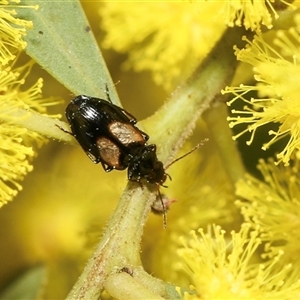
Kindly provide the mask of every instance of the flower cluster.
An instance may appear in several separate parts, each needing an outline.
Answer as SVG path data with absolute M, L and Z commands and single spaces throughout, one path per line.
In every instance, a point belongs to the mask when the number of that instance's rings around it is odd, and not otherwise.
M 238 200 L 236 204 L 240 207 L 245 220 L 254 226 L 259 226 L 261 231 L 261 238 L 265 244 L 266 254 L 264 255 L 272 258 L 282 252 L 281 262 L 286 265 L 291 264 L 296 268 L 300 268 L 300 263 L 297 256 L 299 250 L 299 244 L 295 238 L 300 232 L 300 223 L 299 219 L 300 213 L 300 181 L 298 177 L 299 169 L 299 162 L 297 157 L 292 168 L 288 168 L 281 165 L 276 166 L 271 158 L 268 162 L 261 160 L 258 167 L 265 181 L 260 181 L 252 176 L 248 175 L 246 179 L 242 180 L 237 183 L 237 194 L 242 200 Z
M 254 67 L 255 75 L 255 79 L 258 83 L 252 86 L 242 84 L 238 87 L 227 87 L 222 93 L 231 93 L 236 96 L 227 103 L 231 105 L 238 100 L 244 101 L 245 105 L 242 110 L 232 109 L 233 116 L 228 117 L 230 128 L 240 124 L 251 124 L 245 129 L 233 137 L 236 139 L 247 131 L 251 131 L 251 137 L 247 144 L 252 144 L 255 133 L 258 128 L 270 123 L 278 124 L 277 128 L 270 130 L 269 135 L 273 137 L 261 147 L 265 150 L 276 141 L 285 137 L 289 137 L 285 147 L 277 156 L 278 162 L 282 162 L 287 165 L 293 152 L 299 149 L 300 145 L 300 137 L 299 133 L 300 125 L 300 115 L 299 86 L 296 79 L 300 72 L 299 62 L 300 48 L 299 40 L 300 36 L 299 25 L 299 18 L 296 18 L 297 26 L 292 28 L 288 32 L 278 31 L 273 47 L 265 41 L 263 37 L 259 35 L 255 37 L 253 42 L 246 40 L 250 44 L 243 50 L 236 49 L 237 58 L 242 61 L 250 64 Z M 275 44 L 280 50 L 274 49 Z M 253 93 L 258 96 L 250 97 Z M 293 76 L 286 76 L 286 74 L 293 74 Z
M 97 300 L 105 284 L 98 289 L 98 283 L 114 277 L 127 278 L 111 289 L 121 291 L 120 295 L 133 295 L 141 299 L 144 293 L 169 298 L 176 293 L 183 299 L 300 299 L 300 270 L 298 237 L 300 233 L 300 99 L 300 60 L 300 23 L 299 2 L 287 0 L 163 1 L 158 1 L 129 3 L 125 1 L 91 2 L 81 1 L 95 23 L 88 27 L 84 18 L 83 37 L 89 36 L 101 19 L 101 30 L 106 31 L 100 46 L 128 55 L 122 66 L 139 71 L 150 71 L 156 84 L 169 91 L 180 86 L 159 112 L 141 124 L 147 134 L 150 127 L 155 132 L 158 122 L 169 125 L 162 127 L 164 139 L 175 141 L 168 151 L 175 151 L 184 140 L 178 141 L 176 134 L 182 130 L 185 138 L 196 128 L 195 144 L 208 136 L 209 142 L 179 163 L 170 167 L 173 180 L 162 194 L 169 204 L 167 229 L 163 230 L 161 221 L 150 217 L 143 237 L 142 252 L 139 247 L 142 228 L 133 225 L 145 223 L 148 211 L 142 209 L 150 202 L 131 202 L 133 193 L 143 200 L 146 193 L 154 192 L 150 189 L 129 186 L 121 200 L 122 213 L 117 209 L 105 231 L 96 253 L 90 261 L 75 289 L 93 294 Z M 111 203 L 121 189 L 109 176 L 90 182 L 94 169 L 82 168 L 75 152 L 68 150 L 64 160 L 51 162 L 50 172 L 43 177 L 47 182 L 56 176 L 65 183 L 47 193 L 48 186 L 30 192 L 35 207 L 16 213 L 15 218 L 26 224 L 23 234 L 30 262 L 44 260 L 50 261 L 52 276 L 47 290 L 49 298 L 58 298 L 52 286 L 62 286 L 61 282 L 71 282 L 68 277 L 78 252 L 82 254 L 87 235 L 82 234 L 94 220 L 101 220 L 101 226 L 106 223 Z M 45 141 L 43 137 L 25 126 L 31 112 L 47 114 L 46 106 L 53 104 L 41 96 L 42 79 L 25 87 L 32 71 L 33 61 L 21 65 L 21 52 L 26 46 L 24 39 L 28 28 L 35 25 L 28 21 L 18 19 L 11 4 L 18 1 L 0 1 L 0 29 L 3 37 L 0 43 L 0 206 L 13 198 L 22 188 L 20 182 L 32 168 L 31 161 L 35 154 L 34 148 Z M 232 140 L 240 140 L 246 133 L 251 136 L 246 143 L 257 150 L 247 154 L 248 145 L 237 145 Z M 247 158 L 256 160 L 249 176 Z M 204 107 L 203 121 L 195 124 Z M 269 132 L 259 139 L 259 134 L 267 127 Z M 149 134 L 154 139 L 164 146 L 165 141 Z M 157 155 L 162 155 L 162 147 L 157 146 Z M 181 114 L 187 125 L 180 126 Z M 124 220 L 125 227 L 121 226 L 117 218 Z M 161 279 L 152 278 L 145 269 Z M 45 209 L 44 202 L 50 203 L 50 209 Z M 40 204 L 42 213 L 34 212 Z M 66 264 L 68 272 L 60 272 Z M 41 29 L 39 37 L 47 35 Z M 144 267 L 140 266 L 140 251 Z M 173 102 L 181 105 L 166 106 Z M 134 216 L 137 210 L 144 213 Z M 127 239 L 127 234 L 137 240 Z M 127 209 L 134 203 L 134 210 Z M 217 86 L 213 92 L 210 85 Z M 38 256 L 32 259 L 31 252 Z M 57 279 L 55 274 L 64 274 Z M 202 77 L 200 84 L 195 80 Z M 278 144 L 279 150 L 272 150 Z M 51 63 L 47 70 L 51 73 Z M 172 291 L 166 296 L 168 288 Z
M 281 258 L 279 253 L 274 260 L 261 263 L 256 263 L 258 248 L 261 243 L 259 226 L 251 230 L 250 224 L 244 223 L 239 232 L 231 231 L 231 238 L 226 236 L 226 231 L 217 226 L 209 227 L 207 233 L 201 229 L 196 232 L 191 232 L 191 237 L 188 241 L 182 240 L 184 247 L 178 250 L 178 254 L 182 261 L 182 266 L 190 276 L 193 285 L 191 288 L 195 293 L 184 293 L 183 299 L 283 299 L 294 299 L 300 297 L 300 281 L 296 273 L 292 271 L 290 266 L 282 268 L 276 268 Z
M 44 99 L 41 94 L 41 89 L 44 81 L 40 78 L 30 88 L 22 89 L 33 65 L 33 60 L 20 66 L 16 67 L 18 57 L 21 52 L 26 46 L 26 42 L 22 39 L 26 34 L 26 30 L 32 27 L 32 21 L 21 20 L 17 18 L 12 3 L 18 3 L 21 1 L 6 1 L 2 0 L 0 4 L 0 29 L 1 33 L 0 50 L 0 112 L 1 128 L 0 155 L 1 159 L 0 168 L 0 207 L 8 201 L 12 199 L 22 187 L 19 183 L 29 171 L 33 168 L 30 161 L 35 154 L 33 147 L 34 144 L 39 145 L 45 141 L 42 136 L 18 124 L 18 120 L 22 119 L 26 122 L 27 114 L 29 117 L 31 111 L 42 113 L 46 113 L 46 106 L 51 105 L 48 99 Z M 19 110 L 23 110 L 26 114 L 18 114 Z M 25 9 L 34 9 L 37 7 L 28 7 Z
M 219 38 L 226 27 L 223 20 L 217 16 L 211 17 L 218 8 L 223 5 L 218 2 L 203 3 L 203 1 L 181 2 L 172 3 L 157 1 L 139 4 L 126 2 L 123 6 L 116 2 L 106 3 L 104 7 L 100 10 L 102 21 L 101 26 L 107 33 L 102 45 L 106 48 L 112 48 L 120 52 L 125 52 L 129 54 L 129 59 L 124 64 L 125 68 L 133 67 L 135 71 L 150 70 L 156 83 L 169 90 L 179 84 L 182 80 L 186 79 L 194 65 L 206 56 L 208 52 Z M 124 35 L 124 28 L 126 32 Z M 190 41 L 197 41 L 196 43 Z
M 161 262 L 165 267 L 169 265 L 177 275 L 184 271 L 187 278 L 172 277 L 174 281 L 185 284 L 189 282 L 192 286 L 190 290 L 178 289 L 184 299 L 238 299 L 261 298 L 293 299 L 300 297 L 300 279 L 297 272 L 300 267 L 297 254 L 299 250 L 296 237 L 299 233 L 299 214 L 300 184 L 297 178 L 298 170 L 298 153 L 300 145 L 300 115 L 299 88 L 300 26 L 299 15 L 292 13 L 298 4 L 285 1 L 253 1 L 241 0 L 218 2 L 219 7 L 215 7 L 213 1 L 193 1 L 189 3 L 155 3 L 137 6 L 133 4 L 120 9 L 116 3 L 108 3 L 101 9 L 102 27 L 108 33 L 103 43 L 104 47 L 128 53 L 129 59 L 125 64 L 137 70 L 150 70 L 156 82 L 166 88 L 174 87 L 178 78 L 185 79 L 189 73 L 199 65 L 224 31 L 226 25 L 230 27 L 241 26 L 255 33 L 255 37 L 248 33 L 242 38 L 247 44 L 242 50 L 235 46 L 235 53 L 237 60 L 242 62 L 237 74 L 244 74 L 240 78 L 236 75 L 234 82 L 239 82 L 239 86 L 228 86 L 222 90 L 222 94 L 230 98 L 227 103 L 231 108 L 231 114 L 228 118 L 230 128 L 237 127 L 237 132 L 232 139 L 237 139 L 248 131 L 251 135 L 247 145 L 252 144 L 259 129 L 267 125 L 271 128 L 261 148 L 265 150 L 279 140 L 283 145 L 275 160 L 261 160 L 257 168 L 261 173 L 262 180 L 248 174 L 237 182 L 235 192 L 238 199 L 232 207 L 231 215 L 236 207 L 241 211 L 242 218 L 237 217 L 232 227 L 241 229 L 235 231 L 231 230 L 231 237 L 227 235 L 228 221 L 219 226 L 223 221 L 220 216 L 207 220 L 207 232 L 202 229 L 192 231 L 190 238 L 183 229 L 197 228 L 194 222 L 194 215 L 188 210 L 181 209 L 180 214 L 181 226 L 177 226 L 172 242 L 164 237 L 166 243 L 161 247 L 169 253 L 175 250 L 169 244 L 178 245 L 178 239 L 182 241 L 183 246 L 178 249 L 179 262 L 173 264 L 166 258 Z M 289 13 L 294 22 L 283 25 L 281 30 L 270 31 L 276 20 L 286 20 L 283 13 Z M 216 171 L 214 159 L 206 158 Z M 161 17 L 166 10 L 173 12 L 166 17 Z M 205 208 L 201 208 L 204 216 L 209 214 Z M 205 41 L 206 33 L 210 36 L 210 41 Z M 204 221 L 197 225 L 205 228 Z M 206 177 L 213 178 L 211 171 Z M 168 275 L 158 271 L 164 278 Z M 199 212 L 198 221 L 203 219 Z M 147 11 L 156 12 L 150 15 Z M 210 199 L 210 203 L 217 201 Z M 246 67 L 247 63 L 252 69 Z
M 26 30 L 32 27 L 32 22 L 30 21 L 20 19 L 16 17 L 16 11 L 12 8 L 14 7 L 13 3 L 20 3 L 20 0 L 0 0 L 0 26 L 1 30 L 0 53 L 0 64 L 5 65 L 10 61 L 16 58 L 15 52 L 16 53 L 26 47 L 26 42 L 22 39 L 26 34 Z M 37 7 L 32 7 L 29 9 L 37 9 Z

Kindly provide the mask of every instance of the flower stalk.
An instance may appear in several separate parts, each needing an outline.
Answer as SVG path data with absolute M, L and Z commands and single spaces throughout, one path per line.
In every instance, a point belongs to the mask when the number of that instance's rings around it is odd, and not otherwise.
M 106 37 L 101 37 L 102 45 L 127 54 L 127 61 L 124 65 L 135 70 L 150 70 L 155 82 L 168 90 L 180 81 L 178 87 L 159 111 L 137 125 L 150 136 L 149 144 L 157 145 L 157 155 L 174 180 L 163 199 L 172 204 L 167 228 L 163 230 L 164 223 L 148 218 L 153 204 L 159 201 L 158 185 L 144 183 L 129 182 L 99 241 L 99 232 L 111 210 L 111 201 L 119 197 L 119 185 L 111 184 L 110 176 L 101 171 L 101 166 L 80 160 L 85 156 L 79 146 L 73 149 L 65 147 L 54 154 L 63 159 L 46 158 L 46 164 L 38 160 L 35 168 L 39 184 L 30 189 L 24 189 L 30 208 L 14 210 L 13 216 L 1 218 L 0 231 L 4 245 L 14 239 L 5 231 L 19 220 L 16 241 L 24 240 L 24 251 L 31 261 L 44 261 L 49 273 L 68 277 L 70 272 L 56 262 L 76 257 L 69 265 L 73 270 L 80 252 L 81 263 L 91 257 L 82 274 L 69 294 L 67 299 L 99 299 L 104 292 L 117 299 L 131 299 L 262 298 L 298 299 L 300 290 L 297 233 L 299 229 L 299 184 L 297 175 L 299 171 L 299 86 L 297 82 L 299 50 L 300 18 L 295 6 L 285 1 L 228 1 L 217 3 L 206 1 L 174 3 L 155 2 L 146 4 L 116 5 L 112 2 L 97 5 L 73 0 L 54 3 L 45 1 L 39 3 L 39 10 L 27 9 L 17 5 L 15 10 L 2 10 L 2 18 L 10 21 L 12 28 L 4 27 L 9 34 L 0 56 L 2 65 L 0 90 L 1 110 L 1 173 L 0 206 L 11 200 L 22 188 L 19 182 L 34 168 L 31 162 L 36 153 L 33 145 L 42 145 L 45 140 L 44 136 L 69 143 L 75 142 L 66 123 L 51 118 L 59 115 L 46 115 L 46 106 L 58 103 L 41 97 L 42 79 L 38 79 L 29 89 L 33 60 L 21 67 L 17 63 L 7 64 L 16 59 L 27 44 L 27 53 L 74 94 L 64 96 L 66 103 L 76 95 L 83 94 L 103 99 L 111 98 L 113 103 L 120 105 L 112 80 L 93 34 L 95 23 L 89 24 L 81 5 L 101 10 L 102 30 L 107 32 Z M 230 128 L 236 125 L 244 131 L 235 134 L 234 139 L 247 132 L 251 133 L 249 143 L 260 143 L 257 134 L 261 127 L 270 126 L 266 136 L 270 135 L 261 148 L 265 150 L 280 140 L 283 146 L 276 159 L 260 160 L 257 170 L 261 173 L 261 179 L 247 175 L 239 152 L 233 140 Z M 197 120 L 202 117 L 210 133 L 201 133 L 202 138 L 209 136 L 209 140 L 197 152 L 185 159 L 180 168 L 172 167 L 178 151 L 197 126 L 205 126 Z M 51 277 L 43 295 L 45 299 L 62 298 L 68 293 L 79 274 L 72 279 L 68 278 L 61 297 L 56 295 L 59 291 L 53 288 L 56 278 Z M 85 246 L 95 222 L 98 244 L 92 257 Z M 126 171 L 111 174 L 116 182 L 126 176 Z M 189 78 L 191 66 L 199 66 Z M 226 104 L 232 106 L 229 118 Z M 31 0 L 23 0 L 21 4 L 32 4 Z M 13 18 L 16 11 L 21 20 Z M 14 40 L 11 50 L 6 47 Z M 12 204 L 20 205 L 19 199 Z
M 228 125 L 227 117 L 229 112 L 225 103 L 220 101 L 216 101 L 216 103 L 212 106 L 210 110 L 206 111 L 203 115 L 203 117 L 208 126 L 209 130 L 212 135 L 213 139 L 217 146 L 220 157 L 221 157 L 224 168 L 228 175 L 231 180 L 232 186 L 233 187 L 239 179 L 243 177 L 246 172 L 241 157 L 233 140 L 232 139 L 232 133 Z
M 244 32 L 241 28 L 228 29 L 213 51 L 199 67 L 183 87 L 179 88 L 168 102 L 152 117 L 142 123 L 151 137 L 151 131 L 156 132 L 155 141 L 160 150 L 159 157 L 166 165 L 170 160 L 170 154 L 174 154 L 191 133 L 198 119 L 220 92 L 221 88 L 230 81 L 236 64 L 232 49 L 234 41 L 238 40 Z M 98 299 L 107 277 L 118 272 L 123 268 L 128 266 L 133 269 L 141 267 L 140 256 L 140 243 L 144 227 L 150 211 L 151 206 L 157 193 L 155 187 L 149 185 L 141 187 L 137 184 L 129 182 L 121 198 L 115 211 L 110 220 L 93 256 L 89 261 L 82 274 L 70 293 L 67 299 Z M 161 282 L 158 286 L 153 287 L 153 292 L 164 289 L 165 283 Z M 172 124 L 175 117 L 177 121 L 176 129 Z M 144 284 L 155 279 L 149 276 Z M 162 296 L 169 298 L 166 294 Z M 133 278 L 135 274 L 133 270 Z

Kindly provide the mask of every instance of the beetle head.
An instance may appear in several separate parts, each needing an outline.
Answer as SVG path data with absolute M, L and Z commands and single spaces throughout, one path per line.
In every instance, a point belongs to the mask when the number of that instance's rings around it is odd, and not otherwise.
M 129 157 L 128 164 L 128 176 L 129 180 L 139 182 L 143 179 L 149 183 L 163 185 L 167 177 L 162 161 L 159 161 L 156 155 L 156 146 L 153 144 L 142 147 L 137 148 Z

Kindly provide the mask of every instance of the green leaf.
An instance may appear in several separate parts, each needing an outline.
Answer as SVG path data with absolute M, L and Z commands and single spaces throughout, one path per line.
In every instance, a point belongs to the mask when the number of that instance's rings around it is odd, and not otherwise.
M 33 29 L 27 31 L 27 35 L 24 39 L 28 45 L 25 50 L 32 58 L 54 77 L 75 94 L 84 94 L 107 99 L 106 90 L 106 85 L 108 86 L 110 97 L 114 103 L 119 104 L 118 97 L 113 83 L 109 74 L 105 63 L 89 25 L 88 21 L 81 6 L 80 1 L 75 0 L 67 1 L 41 1 L 23 0 L 21 6 L 17 8 L 18 17 L 22 19 L 33 21 Z M 24 9 L 24 5 L 31 5 L 38 4 L 39 10 L 30 7 Z
M 44 284 L 46 279 L 46 270 L 44 266 L 37 266 L 30 269 L 23 274 L 10 284 L 5 290 L 0 293 L 0 299 L 12 300 L 27 299 L 38 299 L 38 295 L 39 295 Z

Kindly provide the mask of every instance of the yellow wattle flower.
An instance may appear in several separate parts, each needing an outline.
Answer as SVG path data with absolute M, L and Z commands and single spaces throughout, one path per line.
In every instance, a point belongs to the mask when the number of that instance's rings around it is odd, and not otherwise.
M 126 69 L 132 68 L 136 71 L 150 70 L 156 83 L 167 89 L 174 88 L 188 77 L 206 56 L 221 36 L 227 26 L 242 26 L 253 31 L 259 31 L 264 24 L 268 29 L 272 27 L 273 18 L 278 18 L 277 8 L 281 5 L 281 9 L 296 9 L 293 5 L 285 1 L 280 1 L 276 4 L 271 1 L 251 1 L 247 0 L 213 1 L 196 0 L 191 2 L 163 2 L 159 1 L 132 3 L 125 1 L 123 6 L 120 2 L 105 2 L 100 10 L 102 28 L 107 33 L 102 44 L 104 48 L 111 48 L 119 52 L 128 54 L 128 59 L 123 65 Z
M 10 61 L 16 58 L 16 54 L 19 50 L 23 50 L 27 45 L 23 38 L 26 34 L 26 29 L 31 28 L 33 25 L 31 21 L 19 19 L 16 15 L 16 11 L 13 9 L 15 5 L 12 3 L 20 3 L 20 0 L 0 0 L 0 30 L 1 34 L 0 45 L 0 64 L 5 65 Z M 32 9 L 37 9 L 37 6 L 28 6 L 25 8 Z
M 0 73 L 0 116 L 1 124 L 0 133 L 1 137 L 0 146 L 0 155 L 1 159 L 0 168 L 0 207 L 8 201 L 12 199 L 22 187 L 18 182 L 22 180 L 27 173 L 32 170 L 32 166 L 30 162 L 35 153 L 32 147 L 35 145 L 40 145 L 46 141 L 40 134 L 15 124 L 18 117 L 14 114 L 18 112 L 18 109 L 22 109 L 30 114 L 30 110 L 41 113 L 46 113 L 46 106 L 58 104 L 52 99 L 46 99 L 41 97 L 41 90 L 43 83 L 42 79 L 38 79 L 37 82 L 26 90 L 21 90 L 32 67 L 33 61 L 30 62 L 20 67 L 12 69 L 9 67 L 1 68 Z M 26 115 L 20 118 L 26 119 Z
M 284 137 L 289 137 L 284 149 L 277 155 L 278 161 L 288 165 L 291 155 L 300 148 L 300 102 L 299 97 L 300 89 L 297 79 L 300 75 L 300 66 L 299 62 L 300 52 L 300 22 L 299 17 L 295 19 L 298 25 L 287 32 L 283 31 L 278 31 L 274 43 L 279 47 L 279 51 L 273 46 L 266 42 L 261 35 L 255 37 L 252 42 L 248 40 L 249 45 L 243 50 L 236 49 L 237 58 L 242 61 L 251 64 L 254 68 L 255 75 L 254 77 L 257 82 L 256 86 L 250 86 L 241 84 L 239 87 L 227 87 L 221 92 L 229 94 L 233 94 L 234 98 L 227 102 L 229 106 L 233 105 L 235 101 L 240 100 L 246 104 L 242 109 L 232 109 L 232 116 L 228 117 L 230 128 L 240 124 L 249 124 L 246 128 L 234 136 L 234 140 L 249 130 L 251 134 L 250 140 L 246 143 L 251 144 L 254 138 L 257 129 L 269 123 L 278 123 L 279 127 L 269 131 L 270 139 L 262 145 L 262 149 L 266 150 L 275 142 Z M 250 92 L 254 92 L 254 96 L 248 96 Z
M 259 31 L 263 25 L 270 29 L 273 25 L 272 24 L 273 18 L 278 19 L 278 14 L 275 8 L 279 8 L 283 9 L 287 8 L 292 9 L 296 8 L 290 3 L 286 1 L 272 1 L 268 0 L 264 1 L 258 0 L 251 1 L 247 0 L 229 0 L 224 2 L 226 3 L 224 9 L 224 13 L 228 26 L 243 26 L 247 29 L 251 29 L 253 31 Z
M 300 298 L 300 280 L 295 280 L 297 271 L 291 277 L 291 267 L 288 265 L 282 268 L 276 268 L 282 252 L 271 260 L 258 263 L 258 248 L 261 243 L 259 226 L 251 230 L 250 223 L 244 223 L 239 232 L 231 231 L 231 237 L 226 236 L 226 232 L 219 226 L 215 226 L 209 227 L 206 234 L 202 228 L 196 232 L 192 230 L 190 239 L 182 239 L 183 247 L 177 251 L 181 261 L 181 266 L 185 270 L 191 281 L 191 291 L 183 293 L 182 298 L 187 300 L 196 299 L 292 299 Z
M 241 208 L 241 211 L 246 221 L 250 223 L 254 227 L 259 226 L 262 233 L 261 238 L 266 245 L 266 251 L 265 256 L 274 257 L 282 252 L 281 264 L 292 264 L 294 269 L 299 270 L 300 264 L 298 257 L 300 246 L 297 238 L 300 234 L 300 202 L 299 157 L 293 160 L 293 167 L 286 167 L 282 165 L 275 166 L 274 160 L 270 159 L 268 161 L 260 160 L 258 168 L 263 176 L 264 181 L 261 181 L 249 175 L 244 180 L 240 180 L 237 184 L 237 194 L 242 200 L 237 201 L 237 205 Z M 298 157 L 300 152 L 297 152 Z
M 179 2 L 167 2 L 157 1 L 137 3 L 129 3 L 126 1 L 123 5 L 118 2 L 106 2 L 100 11 L 101 17 L 101 26 L 107 33 L 102 44 L 106 48 L 111 48 L 119 52 L 128 53 L 128 59 L 123 66 L 126 68 L 132 68 L 137 71 L 150 70 L 156 83 L 167 89 L 171 89 L 188 77 L 195 68 L 213 47 L 215 43 L 220 37 L 226 28 L 226 25 L 220 11 L 221 2 L 205 1 Z

